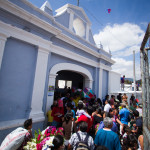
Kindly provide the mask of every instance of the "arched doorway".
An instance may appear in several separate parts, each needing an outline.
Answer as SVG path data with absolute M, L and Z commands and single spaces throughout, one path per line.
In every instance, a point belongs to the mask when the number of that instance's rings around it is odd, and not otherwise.
M 93 79 L 91 73 L 86 69 L 78 65 L 73 64 L 69 63 L 61 63 L 54 65 L 50 71 L 49 78 L 49 82 L 48 86 L 51 86 L 55 87 L 56 80 L 56 76 L 59 74 L 56 74 L 60 72 L 58 71 L 69 71 L 77 73 L 83 76 L 84 80 L 83 81 L 83 88 L 88 87 L 92 89 Z M 49 108 L 53 103 L 54 94 L 53 96 L 52 94 L 49 96 L 47 96 L 47 99 L 46 112 Z
M 83 89 L 84 79 L 83 75 L 80 74 L 76 72 L 72 71 L 64 70 L 62 70 L 56 73 L 59 74 L 56 77 L 55 92 L 58 93 L 65 93 L 69 90 L 66 89 L 72 88 L 79 89 Z M 71 93 L 71 90 L 70 91 Z

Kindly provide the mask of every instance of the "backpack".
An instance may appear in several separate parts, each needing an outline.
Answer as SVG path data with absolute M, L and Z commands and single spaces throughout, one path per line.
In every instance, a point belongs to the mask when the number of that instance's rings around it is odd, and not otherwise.
M 82 141 L 80 136 L 78 132 L 76 133 L 77 135 L 79 140 L 76 144 L 75 146 L 75 150 L 90 150 L 90 147 L 88 145 L 88 140 L 89 136 L 87 134 L 84 140 Z

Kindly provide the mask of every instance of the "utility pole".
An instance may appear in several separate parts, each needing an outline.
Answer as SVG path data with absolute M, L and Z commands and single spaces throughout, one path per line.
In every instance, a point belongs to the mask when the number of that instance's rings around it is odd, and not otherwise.
M 79 0 L 77 0 L 77 6 L 79 6 Z

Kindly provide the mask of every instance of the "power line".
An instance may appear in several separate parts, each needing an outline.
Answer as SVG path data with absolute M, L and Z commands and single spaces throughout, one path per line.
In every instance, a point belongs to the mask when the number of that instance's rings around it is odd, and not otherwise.
M 83 6 L 84 9 L 97 21 L 100 25 L 104 27 L 104 24 L 99 21 L 95 16 L 95 15 L 92 14 L 87 8 Z M 110 30 L 108 30 L 113 37 L 121 43 L 128 48 L 130 47 L 128 46 L 126 45 L 128 44 L 126 44 L 117 38 L 116 37 Z

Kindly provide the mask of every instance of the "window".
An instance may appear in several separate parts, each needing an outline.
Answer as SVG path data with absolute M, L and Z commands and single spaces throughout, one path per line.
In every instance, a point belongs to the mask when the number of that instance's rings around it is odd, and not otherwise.
M 58 80 L 58 87 L 61 88 L 65 88 L 66 85 L 68 89 L 68 87 L 72 88 L 72 81 L 64 80 Z

